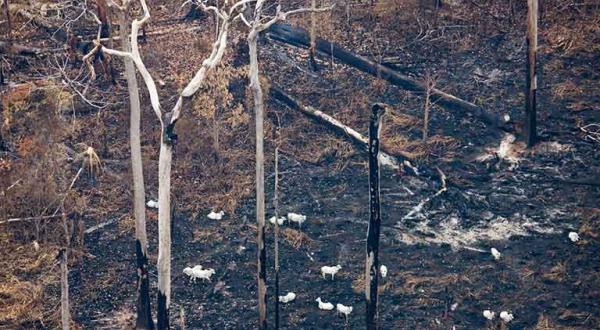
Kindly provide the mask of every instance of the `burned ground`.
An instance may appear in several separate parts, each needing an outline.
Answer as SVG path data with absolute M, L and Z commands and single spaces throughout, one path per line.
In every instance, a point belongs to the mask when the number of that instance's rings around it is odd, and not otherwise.
M 415 211 L 415 206 L 438 191 L 441 183 L 387 169 L 382 174 L 383 228 L 380 258 L 390 271 L 381 288 L 380 315 L 387 328 L 408 329 L 501 328 L 499 321 L 487 323 L 481 312 L 486 309 L 513 311 L 516 319 L 506 326 L 512 329 L 592 329 L 600 327 L 599 164 L 597 136 L 581 129 L 599 121 L 597 32 L 598 10 L 578 1 L 571 6 L 548 0 L 541 19 L 540 144 L 528 151 L 516 140 L 505 157 L 497 155 L 506 132 L 490 129 L 469 114 L 437 107 L 432 110 L 429 141 L 421 142 L 423 99 L 323 56 L 318 57 L 319 72 L 310 72 L 307 52 L 263 37 L 259 57 L 269 84 L 280 86 L 298 99 L 333 116 L 366 135 L 370 103 L 384 101 L 394 109 L 384 122 L 383 143 L 392 151 L 413 153 L 422 167 L 442 170 L 448 178 L 448 190 Z M 257 322 L 255 224 L 253 190 L 253 116 L 246 102 L 244 38 L 235 34 L 226 66 L 221 67 L 206 89 L 220 96 L 216 101 L 207 93 L 196 98 L 178 125 L 180 141 L 175 150 L 173 196 L 176 206 L 173 228 L 173 268 L 172 323 L 177 325 L 184 310 L 186 328 L 254 328 Z M 128 120 L 125 89 L 100 81 L 91 85 L 89 94 L 112 103 L 100 111 L 73 97 L 72 106 L 54 113 L 59 126 L 69 129 L 44 140 L 44 127 L 31 126 L 48 115 L 39 109 L 66 108 L 60 101 L 25 111 L 27 102 L 3 99 L 3 122 L 11 112 L 15 123 L 4 137 L 0 162 L 2 197 L 2 218 L 40 215 L 62 195 L 82 163 L 75 155 L 93 145 L 103 162 L 102 174 L 82 176 L 66 201 L 88 228 L 111 219 L 115 221 L 85 236 L 85 243 L 72 255 L 70 278 L 73 322 L 82 328 L 125 328 L 132 320 L 135 301 L 135 261 L 127 138 Z M 366 155 L 344 137 L 270 99 L 267 117 L 267 214 L 272 216 L 274 127 L 280 124 L 280 213 L 295 212 L 309 216 L 301 228 L 285 225 L 281 250 L 281 292 L 296 292 L 296 301 L 282 306 L 282 327 L 310 329 L 345 328 L 342 316 L 317 310 L 315 298 L 354 306 L 347 328 L 363 327 L 364 251 L 368 212 Z M 392 61 L 391 65 L 410 77 L 435 76 L 436 87 L 518 121 L 522 118 L 525 57 L 522 4 L 515 7 L 515 16 L 498 1 L 483 5 L 450 6 L 438 12 L 409 5 L 407 1 L 379 1 L 374 10 L 365 4 L 355 8 L 348 27 L 343 7 L 335 9 L 320 26 L 320 36 L 377 61 Z M 3 252 L 0 293 L 8 302 L 0 304 L 0 328 L 54 328 L 58 315 L 58 269 L 51 258 L 62 241 L 51 219 L 38 224 L 9 224 L 0 232 Z M 213 21 L 204 19 L 169 26 L 177 31 L 196 26 L 201 30 L 152 37 L 141 48 L 154 76 L 166 82 L 160 93 L 167 98 L 190 76 L 206 52 Z M 147 199 L 156 198 L 158 124 L 150 111 L 144 108 L 143 144 Z M 12 81 L 26 81 L 33 72 L 41 77 L 57 73 L 53 55 L 34 60 L 19 60 Z M 148 208 L 151 291 L 156 292 L 157 214 Z M 182 269 L 197 264 L 217 269 L 213 281 L 190 284 Z M 45 98 L 64 101 L 70 88 L 59 78 L 44 87 Z M 57 47 L 49 41 L 40 42 L 43 32 L 24 24 L 22 40 L 33 40 L 42 48 Z M 148 32 L 165 28 L 162 24 L 177 8 L 158 8 L 156 25 L 148 26 Z M 320 277 L 319 267 L 336 264 L 343 267 L 334 281 Z M 272 317 L 273 252 L 269 249 L 269 310 Z M 226 217 L 218 222 L 205 217 L 213 209 L 225 209 Z M 582 239 L 576 244 L 567 238 L 568 231 L 578 231 Z M 493 246 L 504 254 L 498 262 L 488 253 Z M 27 199 L 27 191 L 44 186 L 35 199 Z M 33 182 L 22 181 L 24 173 L 38 173 Z M 33 252 L 30 241 L 39 239 L 42 249 Z M 75 64 L 66 71 L 72 78 L 80 68 Z M 268 248 L 273 248 L 273 230 L 268 229 Z M 212 144 L 215 128 L 219 133 L 219 145 Z M 396 12 L 386 10 L 387 3 L 399 6 Z M 306 19 L 294 19 L 293 24 L 306 25 Z M 26 209 L 34 201 L 39 209 Z

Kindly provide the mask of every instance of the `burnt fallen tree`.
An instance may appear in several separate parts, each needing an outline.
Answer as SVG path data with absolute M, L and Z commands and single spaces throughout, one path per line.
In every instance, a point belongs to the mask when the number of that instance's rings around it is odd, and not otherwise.
M 286 93 L 281 89 L 275 86 L 271 86 L 269 90 L 270 96 L 284 104 L 290 108 L 296 110 L 325 125 L 333 131 L 344 135 L 348 137 L 358 146 L 366 149 L 368 146 L 368 139 L 357 131 L 319 110 L 309 106 L 305 106 Z M 392 155 L 384 150 L 379 153 L 379 158 L 382 165 L 395 169 L 399 169 L 403 167 L 405 172 L 414 176 L 420 176 L 421 174 L 417 167 L 412 164 L 413 158 L 409 155 L 404 153 Z
M 26 46 L 18 44 L 12 44 L 9 42 L 0 41 L 0 54 L 12 54 L 26 56 L 36 56 L 40 54 L 42 50 L 38 48 Z
M 362 71 L 386 80 L 394 85 L 413 92 L 425 92 L 427 88 L 425 84 L 410 78 L 395 71 L 387 67 L 372 61 L 364 57 L 346 50 L 340 46 L 323 39 L 316 38 L 316 50 L 327 55 L 335 58 L 345 64 L 353 67 Z M 462 110 L 466 111 L 480 118 L 487 124 L 500 129 L 507 130 L 505 126 L 507 123 L 500 115 L 490 112 L 479 106 L 437 89 L 431 90 L 431 101 L 447 108 Z M 310 47 L 310 38 L 308 32 L 301 28 L 295 27 L 285 23 L 275 23 L 268 31 L 269 37 L 275 40 L 298 47 L 306 48 Z

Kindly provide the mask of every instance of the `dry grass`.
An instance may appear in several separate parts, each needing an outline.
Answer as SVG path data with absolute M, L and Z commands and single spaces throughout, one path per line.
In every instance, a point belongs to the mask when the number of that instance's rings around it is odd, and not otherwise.
M 358 277 L 354 279 L 352 283 L 352 287 L 353 291 L 357 294 L 364 294 L 366 284 L 365 277 L 364 273 L 361 273 Z M 378 292 L 380 295 L 384 293 L 388 290 L 393 288 L 393 283 L 387 280 L 384 280 L 380 279 L 379 281 Z
M 303 244 L 311 245 L 315 242 L 309 236 L 302 232 L 291 228 L 286 228 L 281 231 L 283 239 L 295 249 L 299 249 Z
M 391 132 L 384 128 L 383 133 L 382 144 L 385 149 L 392 154 L 402 154 L 407 155 L 414 159 L 421 160 L 427 160 L 433 158 L 448 161 L 452 160 L 456 155 L 456 151 L 459 145 L 458 141 L 454 138 L 447 136 L 435 135 L 428 138 L 427 141 L 417 140 L 412 140 L 395 132 Z
M 216 230 L 208 228 L 203 228 L 202 227 L 194 229 L 193 234 L 193 242 L 207 243 L 208 242 L 221 242 L 223 239 L 223 235 L 220 235 Z
M 0 237 L 0 246 L 10 247 L 10 250 L 3 248 L 0 252 L 3 256 L 0 262 L 0 327 L 15 328 L 28 327 L 36 323 L 49 324 L 56 324 L 58 317 L 54 308 L 58 302 L 57 297 L 45 296 L 45 288 L 50 285 L 57 285 L 59 277 L 58 268 L 54 267 L 57 248 L 53 246 L 41 245 L 40 250 L 35 251 L 32 245 L 21 245 L 11 240 L 5 234 Z
M 569 330 L 574 328 L 560 326 L 555 323 L 550 317 L 543 313 L 541 313 L 536 324 L 534 330 Z
M 442 276 L 420 276 L 411 272 L 405 272 L 400 274 L 400 278 L 404 279 L 403 285 L 395 290 L 395 294 L 413 294 L 417 292 L 417 288 L 423 287 L 425 291 L 432 292 L 439 292 L 444 290 L 448 286 L 465 280 L 467 279 L 463 276 L 455 274 L 450 274 Z
M 564 98 L 571 99 L 576 98 L 582 95 L 584 91 L 581 87 L 572 80 L 567 80 L 563 82 L 556 84 L 552 87 L 552 94 L 555 99 L 560 99 Z
M 545 279 L 556 282 L 561 282 L 565 281 L 568 275 L 567 267 L 567 263 L 565 262 L 560 262 L 554 266 L 548 271 L 546 272 L 542 275 Z

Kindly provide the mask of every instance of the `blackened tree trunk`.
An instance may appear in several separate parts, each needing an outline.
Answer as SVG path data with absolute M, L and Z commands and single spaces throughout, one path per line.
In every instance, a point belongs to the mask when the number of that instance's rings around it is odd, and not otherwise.
M 380 210 L 379 169 L 379 162 L 378 157 L 380 145 L 380 133 L 383 116 L 385 112 L 385 107 L 381 104 L 373 104 L 369 128 L 369 193 L 370 217 L 367 234 L 365 280 L 366 314 L 366 319 L 367 329 L 378 329 L 378 323 L 378 264 L 379 245 L 381 221 Z
M 526 68 L 527 72 L 526 85 L 526 111 L 525 134 L 525 139 L 528 147 L 532 147 L 536 143 L 537 137 L 536 108 L 536 101 L 537 79 L 536 68 L 537 46 L 537 31 L 538 9 L 538 0 L 528 0 L 527 36 L 528 56 Z

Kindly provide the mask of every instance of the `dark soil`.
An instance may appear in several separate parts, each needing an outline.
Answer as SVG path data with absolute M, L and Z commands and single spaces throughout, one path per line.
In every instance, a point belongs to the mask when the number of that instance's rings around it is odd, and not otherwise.
M 379 309 L 383 329 L 554 329 L 600 329 L 600 186 L 599 144 L 580 130 L 581 125 L 600 122 L 597 68 L 600 58 L 597 52 L 582 50 L 570 52 L 553 49 L 547 41 L 539 59 L 544 67 L 539 95 L 540 145 L 528 152 L 518 142 L 513 144 L 520 161 L 516 165 L 494 155 L 505 133 L 490 129 L 467 113 L 434 108 L 429 131 L 452 142 L 404 144 L 390 138 L 395 135 L 417 142 L 421 136 L 420 126 L 386 122 L 390 147 L 408 151 L 427 150 L 419 156 L 419 166 L 443 171 L 448 177 L 448 190 L 424 205 L 413 217 L 406 217 L 416 205 L 439 191 L 441 182 L 407 176 L 400 171 L 384 170 L 381 176 L 383 226 L 380 259 L 390 271 L 382 282 Z M 363 277 L 368 213 L 366 154 L 321 126 L 271 100 L 269 104 L 271 127 L 277 113 L 285 139 L 281 147 L 280 215 L 292 212 L 305 214 L 309 218 L 301 227 L 286 224 L 280 247 L 280 293 L 296 292 L 296 300 L 281 307 L 281 325 L 289 329 L 351 329 L 364 327 Z M 212 210 L 188 205 L 192 201 L 204 202 L 206 197 L 198 192 L 184 195 L 200 181 L 211 179 L 195 170 L 174 171 L 173 195 L 177 205 L 173 222 L 171 324 L 178 326 L 183 313 L 187 329 L 256 329 L 258 314 L 256 299 L 256 229 L 253 193 L 241 194 L 237 207 L 218 222 L 205 217 Z M 352 25 L 357 34 L 344 38 L 324 30 L 323 35 L 367 56 L 377 59 L 376 48 L 398 57 L 397 68 L 409 76 L 422 77 L 427 73 L 436 75 L 439 88 L 513 118 L 518 123 L 523 111 L 524 62 L 520 27 L 496 22 L 471 45 L 459 45 L 478 30 L 436 32 L 424 40 L 406 19 L 368 30 L 370 21 L 358 13 Z M 89 194 L 89 203 L 104 211 L 85 216 L 87 227 L 111 219 L 119 220 L 85 237 L 83 261 L 71 267 L 70 280 L 73 320 L 84 328 L 127 328 L 135 311 L 135 247 L 128 189 L 127 113 L 116 106 L 89 117 L 106 126 L 101 134 L 88 127 L 79 136 L 104 146 L 105 172 L 97 188 L 80 188 Z M 409 94 L 342 65 L 319 58 L 320 72 L 310 72 L 306 52 L 262 39 L 261 62 L 266 77 L 306 103 L 320 109 L 366 134 L 369 103 L 384 100 L 397 113 L 421 120 L 423 97 Z M 165 36 L 159 39 L 168 46 L 145 45 L 156 59 L 169 65 L 161 71 L 151 66 L 152 73 L 163 78 L 177 67 L 171 56 L 186 56 L 188 67 L 197 67 L 196 48 L 177 49 Z M 157 123 L 144 121 L 144 145 L 148 199 L 155 197 Z M 156 305 L 157 211 L 147 209 L 152 305 Z M 268 232 L 269 324 L 274 324 L 273 229 Z M 199 264 L 217 270 L 211 282 L 190 283 L 182 268 Z M 273 140 L 267 140 L 267 218 L 273 215 Z M 342 316 L 317 309 L 316 299 L 354 306 L 347 324 Z M 481 313 L 486 309 L 511 311 L 516 318 L 508 324 L 487 321 Z M 335 280 L 321 278 L 321 265 L 343 265 Z M 581 87 L 575 94 L 555 92 L 569 80 Z M 175 168 L 186 160 L 181 147 L 175 150 Z M 243 84 L 229 87 L 238 99 L 244 98 Z M 575 244 L 567 238 L 568 231 L 578 231 L 582 240 Z M 239 142 L 242 148 L 255 148 L 248 135 Z M 439 25 L 456 23 L 450 14 L 440 17 Z M 503 252 L 500 260 L 494 260 L 489 251 L 492 246 Z M 191 160 L 194 166 L 211 162 L 201 155 Z M 166 79 L 168 92 L 177 88 L 176 82 Z M 343 15 L 338 13 L 338 26 L 345 26 Z M 482 154 L 493 154 L 488 160 L 476 160 Z M 245 58 L 235 58 L 236 65 L 244 64 Z M 207 23 L 205 19 L 181 25 Z M 237 48 L 245 47 L 241 37 Z M 58 295 L 55 286 L 47 290 Z

